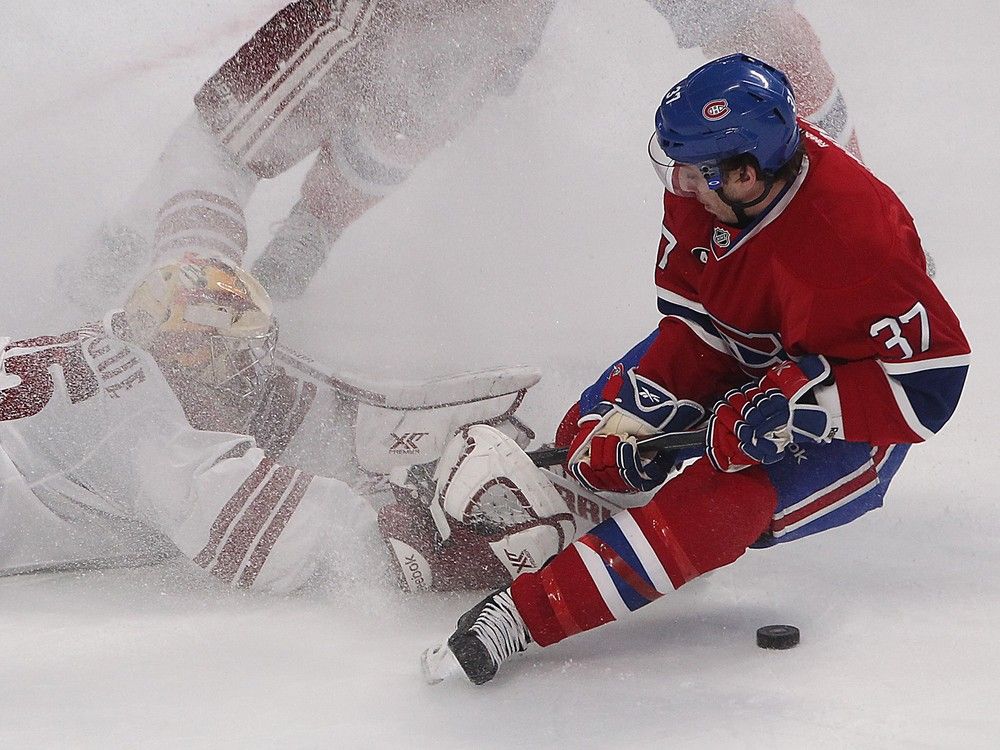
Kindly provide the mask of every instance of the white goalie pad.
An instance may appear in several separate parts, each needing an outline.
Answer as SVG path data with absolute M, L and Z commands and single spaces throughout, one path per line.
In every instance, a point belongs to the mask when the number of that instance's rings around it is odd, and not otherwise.
M 551 557 L 563 549 L 575 538 L 576 526 L 568 507 L 553 485 L 514 441 L 498 430 L 486 425 L 474 425 L 460 432 L 446 447 L 435 472 L 436 492 L 429 508 L 442 539 L 447 541 L 451 535 L 451 524 L 456 522 L 473 528 L 489 538 L 492 551 L 513 577 L 522 572 L 538 569 Z
M 491 425 L 511 437 L 518 445 L 526 446 L 535 434 L 515 416 L 528 389 L 541 380 L 538 370 L 524 366 L 513 366 L 477 372 L 470 372 L 422 382 L 373 381 L 323 370 L 308 358 L 280 347 L 276 357 L 280 363 L 292 365 L 296 371 L 336 391 L 346 400 L 356 406 L 354 433 L 355 452 L 361 468 L 371 473 L 390 474 L 394 469 L 436 461 L 448 442 L 457 432 L 473 424 Z

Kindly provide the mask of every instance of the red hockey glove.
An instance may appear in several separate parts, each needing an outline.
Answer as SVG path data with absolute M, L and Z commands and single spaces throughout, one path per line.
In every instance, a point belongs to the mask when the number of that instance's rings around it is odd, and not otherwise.
M 603 401 L 580 420 L 580 430 L 570 444 L 567 468 L 585 487 L 596 491 L 631 492 L 652 490 L 663 483 L 675 463 L 673 453 L 657 452 L 643 456 L 637 448 L 637 438 L 652 435 L 665 430 L 685 430 L 701 419 L 704 411 L 697 403 L 679 399 L 661 386 L 639 375 L 632 369 L 619 378 L 620 388 L 613 400 Z
M 788 445 L 797 442 L 823 442 L 831 439 L 831 421 L 825 410 L 815 404 L 803 403 L 812 389 L 832 377 L 829 363 L 822 357 L 810 355 L 795 362 L 785 362 L 770 369 L 759 381 L 730 391 L 714 407 L 709 422 L 706 452 L 713 466 L 720 471 L 733 472 L 755 465 L 775 463 L 782 458 Z

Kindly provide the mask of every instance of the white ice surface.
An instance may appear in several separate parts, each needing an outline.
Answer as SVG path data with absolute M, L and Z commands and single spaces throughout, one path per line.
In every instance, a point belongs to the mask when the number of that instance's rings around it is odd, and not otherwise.
M 798 3 L 816 26 L 852 109 L 868 163 L 905 199 L 938 263 L 940 285 L 958 310 L 976 353 L 963 404 L 941 436 L 910 453 L 882 509 L 841 530 L 746 557 L 619 623 L 516 660 L 489 686 L 420 683 L 417 655 L 447 632 L 475 595 L 406 597 L 386 592 L 272 599 L 227 591 L 176 563 L 158 568 L 0 579 L 0 748 L 461 747 L 880 748 L 992 748 L 1000 746 L 1000 499 L 997 475 L 997 251 L 987 232 L 1000 190 L 995 49 L 1000 16 L 994 1 L 809 0 Z M 399 378 L 516 361 L 539 366 L 547 375 L 525 403 L 531 421 L 549 431 L 574 393 L 655 322 L 650 273 L 660 220 L 659 189 L 644 152 L 654 107 L 665 89 L 702 59 L 697 51 L 678 52 L 665 22 L 638 0 L 563 0 L 516 96 L 492 104 L 473 128 L 426 162 L 404 188 L 351 228 L 304 300 L 283 309 L 283 335 L 323 359 Z M 0 46 L 4 101 L 0 117 L 0 334 L 17 336 L 62 330 L 80 321 L 60 299 L 52 277 L 57 262 L 134 189 L 189 106 L 191 92 L 281 0 L 31 1 L 5 4 Z M 250 211 L 255 249 L 294 198 L 296 174 L 261 189 Z M 755 628 L 780 621 L 800 626 L 803 644 L 790 652 L 764 652 L 753 645 Z

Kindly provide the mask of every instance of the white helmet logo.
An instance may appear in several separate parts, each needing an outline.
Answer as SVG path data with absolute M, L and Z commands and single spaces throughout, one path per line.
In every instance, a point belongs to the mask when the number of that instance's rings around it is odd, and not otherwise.
M 710 101 L 704 105 L 702 112 L 703 117 L 707 120 L 712 121 L 720 120 L 727 116 L 731 111 L 726 99 L 716 99 Z

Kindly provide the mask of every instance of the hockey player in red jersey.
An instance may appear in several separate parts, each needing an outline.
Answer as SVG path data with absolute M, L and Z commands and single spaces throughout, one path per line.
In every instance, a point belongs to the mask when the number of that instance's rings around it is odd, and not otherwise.
M 511 92 L 538 45 L 555 0 L 510 0 L 501 4 L 474 0 L 361 0 L 306 2 L 299 0 L 279 11 L 201 87 L 195 97 L 196 110 L 176 132 L 151 176 L 122 214 L 102 228 L 88 253 L 71 261 L 69 296 L 95 315 L 152 264 L 186 250 L 222 252 L 241 263 L 248 247 L 244 207 L 259 181 L 281 175 L 305 158 L 313 159 L 296 204 L 251 269 L 275 298 L 300 296 L 345 228 L 404 181 L 422 159 L 465 127 L 491 95 Z M 856 140 L 844 101 L 809 22 L 786 0 L 646 0 L 668 20 L 680 47 L 700 47 L 711 56 L 735 49 L 734 43 L 788 70 L 799 91 L 802 114 L 856 150 Z
M 149 273 L 119 309 L 100 322 L 62 335 L 0 342 L 0 575 L 65 568 L 138 564 L 182 554 L 226 584 L 285 593 L 313 581 L 384 578 L 386 559 L 407 590 L 493 587 L 539 564 L 574 537 L 574 525 L 567 507 L 520 450 L 532 435 L 514 416 L 527 390 L 539 378 L 533 370 L 514 367 L 414 384 L 353 383 L 280 346 L 267 292 L 252 276 L 225 261 L 188 254 Z M 439 470 L 414 473 L 411 467 L 435 461 Z
M 665 184 L 663 229 L 655 271 L 661 323 L 653 334 L 616 362 L 581 399 L 570 438 L 568 468 L 581 483 L 597 491 L 653 491 L 649 503 L 617 514 L 591 530 L 538 571 L 523 575 L 464 614 L 447 642 L 425 654 L 424 666 L 433 681 L 457 666 L 476 684 L 490 680 L 508 657 L 534 643 L 545 646 L 619 618 L 703 574 L 737 560 L 749 546 L 768 547 L 842 525 L 879 506 L 910 445 L 932 437 L 951 417 L 963 388 L 970 351 L 955 314 L 927 274 L 921 243 L 909 214 L 896 195 L 821 130 L 797 118 L 792 88 L 782 72 L 758 60 L 739 53 L 707 63 L 668 91 L 657 111 L 651 150 Z M 663 483 L 678 456 L 641 454 L 635 438 L 657 432 L 683 430 L 706 423 L 707 442 L 696 461 Z

